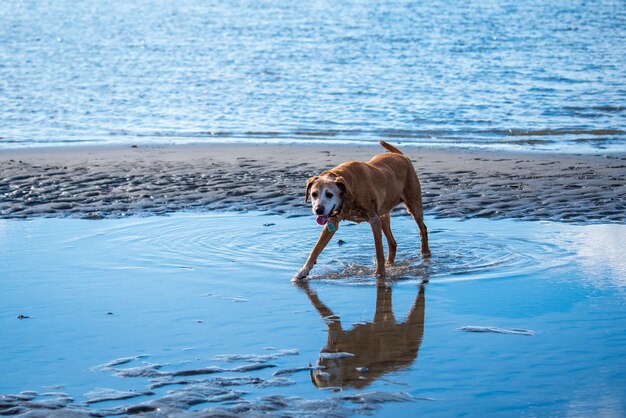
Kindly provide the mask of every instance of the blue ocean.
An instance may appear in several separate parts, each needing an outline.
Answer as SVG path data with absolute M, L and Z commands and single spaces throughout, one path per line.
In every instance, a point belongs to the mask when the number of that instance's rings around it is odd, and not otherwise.
M 623 0 L 489 1 L 275 1 L 122 1 L 14 0 L 0 3 L 0 147 L 102 143 L 313 142 L 365 143 L 385 139 L 408 145 L 586 152 L 626 151 L 626 4 Z

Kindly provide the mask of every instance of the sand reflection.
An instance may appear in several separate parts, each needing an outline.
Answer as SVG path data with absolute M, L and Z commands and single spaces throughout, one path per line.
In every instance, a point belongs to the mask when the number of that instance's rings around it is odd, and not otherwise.
M 377 286 L 375 315 L 372 322 L 354 324 L 350 329 L 345 329 L 339 316 L 323 303 L 306 282 L 298 285 L 304 290 L 312 304 L 328 326 L 328 337 L 326 345 L 321 351 L 317 365 L 321 368 L 311 373 L 312 383 L 318 387 L 345 387 L 362 388 L 388 373 L 409 367 L 417 357 L 424 333 L 425 295 L 424 285 L 420 286 L 413 305 L 404 321 L 397 321 L 393 311 L 392 300 L 392 288 L 382 285 Z

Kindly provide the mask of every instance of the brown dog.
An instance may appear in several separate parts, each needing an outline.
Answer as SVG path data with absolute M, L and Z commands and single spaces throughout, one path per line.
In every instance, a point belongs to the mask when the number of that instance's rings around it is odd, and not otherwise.
M 316 221 L 324 227 L 316 244 L 303 267 L 297 272 L 293 279 L 298 280 L 306 277 L 315 264 L 319 255 L 329 242 L 337 230 L 340 220 L 349 220 L 359 223 L 365 221 L 371 225 L 376 249 L 376 267 L 375 274 L 379 279 L 385 276 L 385 260 L 382 239 L 383 232 L 388 242 L 389 252 L 386 262 L 388 266 L 394 263 L 397 245 L 390 228 L 390 211 L 400 203 L 404 203 L 407 209 L 416 221 L 420 231 L 421 243 L 421 254 L 425 257 L 430 255 L 427 230 L 423 217 L 421 186 L 411 161 L 401 151 L 384 141 L 379 143 L 390 152 L 373 157 L 369 162 L 346 162 L 317 176 L 308 179 L 306 188 L 305 203 L 311 196 L 313 213 L 317 216 Z

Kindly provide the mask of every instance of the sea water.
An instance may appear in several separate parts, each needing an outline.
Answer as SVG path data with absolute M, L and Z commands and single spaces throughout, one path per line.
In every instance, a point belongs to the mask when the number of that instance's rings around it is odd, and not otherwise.
M 418 228 L 410 217 L 393 217 L 392 228 L 398 242 L 397 262 L 381 287 L 373 277 L 374 249 L 369 225 L 342 224 L 305 283 L 294 284 L 289 280 L 305 260 L 320 230 L 310 217 L 291 218 L 258 214 L 189 214 L 159 217 L 115 219 L 94 221 L 71 219 L 0 220 L 0 395 L 18 394 L 17 398 L 0 397 L 0 408 L 11 405 L 24 411 L 41 409 L 37 401 L 81 411 L 133 411 L 170 410 L 183 416 L 209 408 L 278 414 L 347 416 L 372 413 L 378 416 L 623 416 L 626 411 L 626 331 L 626 265 L 624 258 L 625 225 L 569 225 L 546 222 L 426 219 L 430 232 L 431 259 L 420 258 Z M 105 400 L 131 396 L 126 400 Z
M 292 142 L 366 143 L 384 139 L 408 145 L 578 152 L 626 151 L 626 4 L 622 0 L 440 1 L 202 1 L 47 1 L 17 0 L 0 3 L 0 148 L 85 143 Z

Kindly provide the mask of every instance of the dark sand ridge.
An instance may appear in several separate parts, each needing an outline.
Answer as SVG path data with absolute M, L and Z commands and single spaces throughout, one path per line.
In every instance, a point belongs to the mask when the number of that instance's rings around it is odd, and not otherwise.
M 288 215 L 305 215 L 311 213 L 302 200 L 306 178 L 348 160 L 365 161 L 385 149 L 377 146 L 315 145 L 213 145 L 114 147 L 78 147 L 0 151 L 0 218 L 24 218 L 41 216 L 90 218 L 115 217 L 137 214 L 157 214 L 183 210 L 259 210 Z M 626 155 L 583 155 L 525 154 L 464 150 L 437 150 L 400 146 L 412 159 L 422 183 L 426 212 L 435 216 L 467 218 L 479 217 L 576 222 L 624 222 L 626 218 Z

